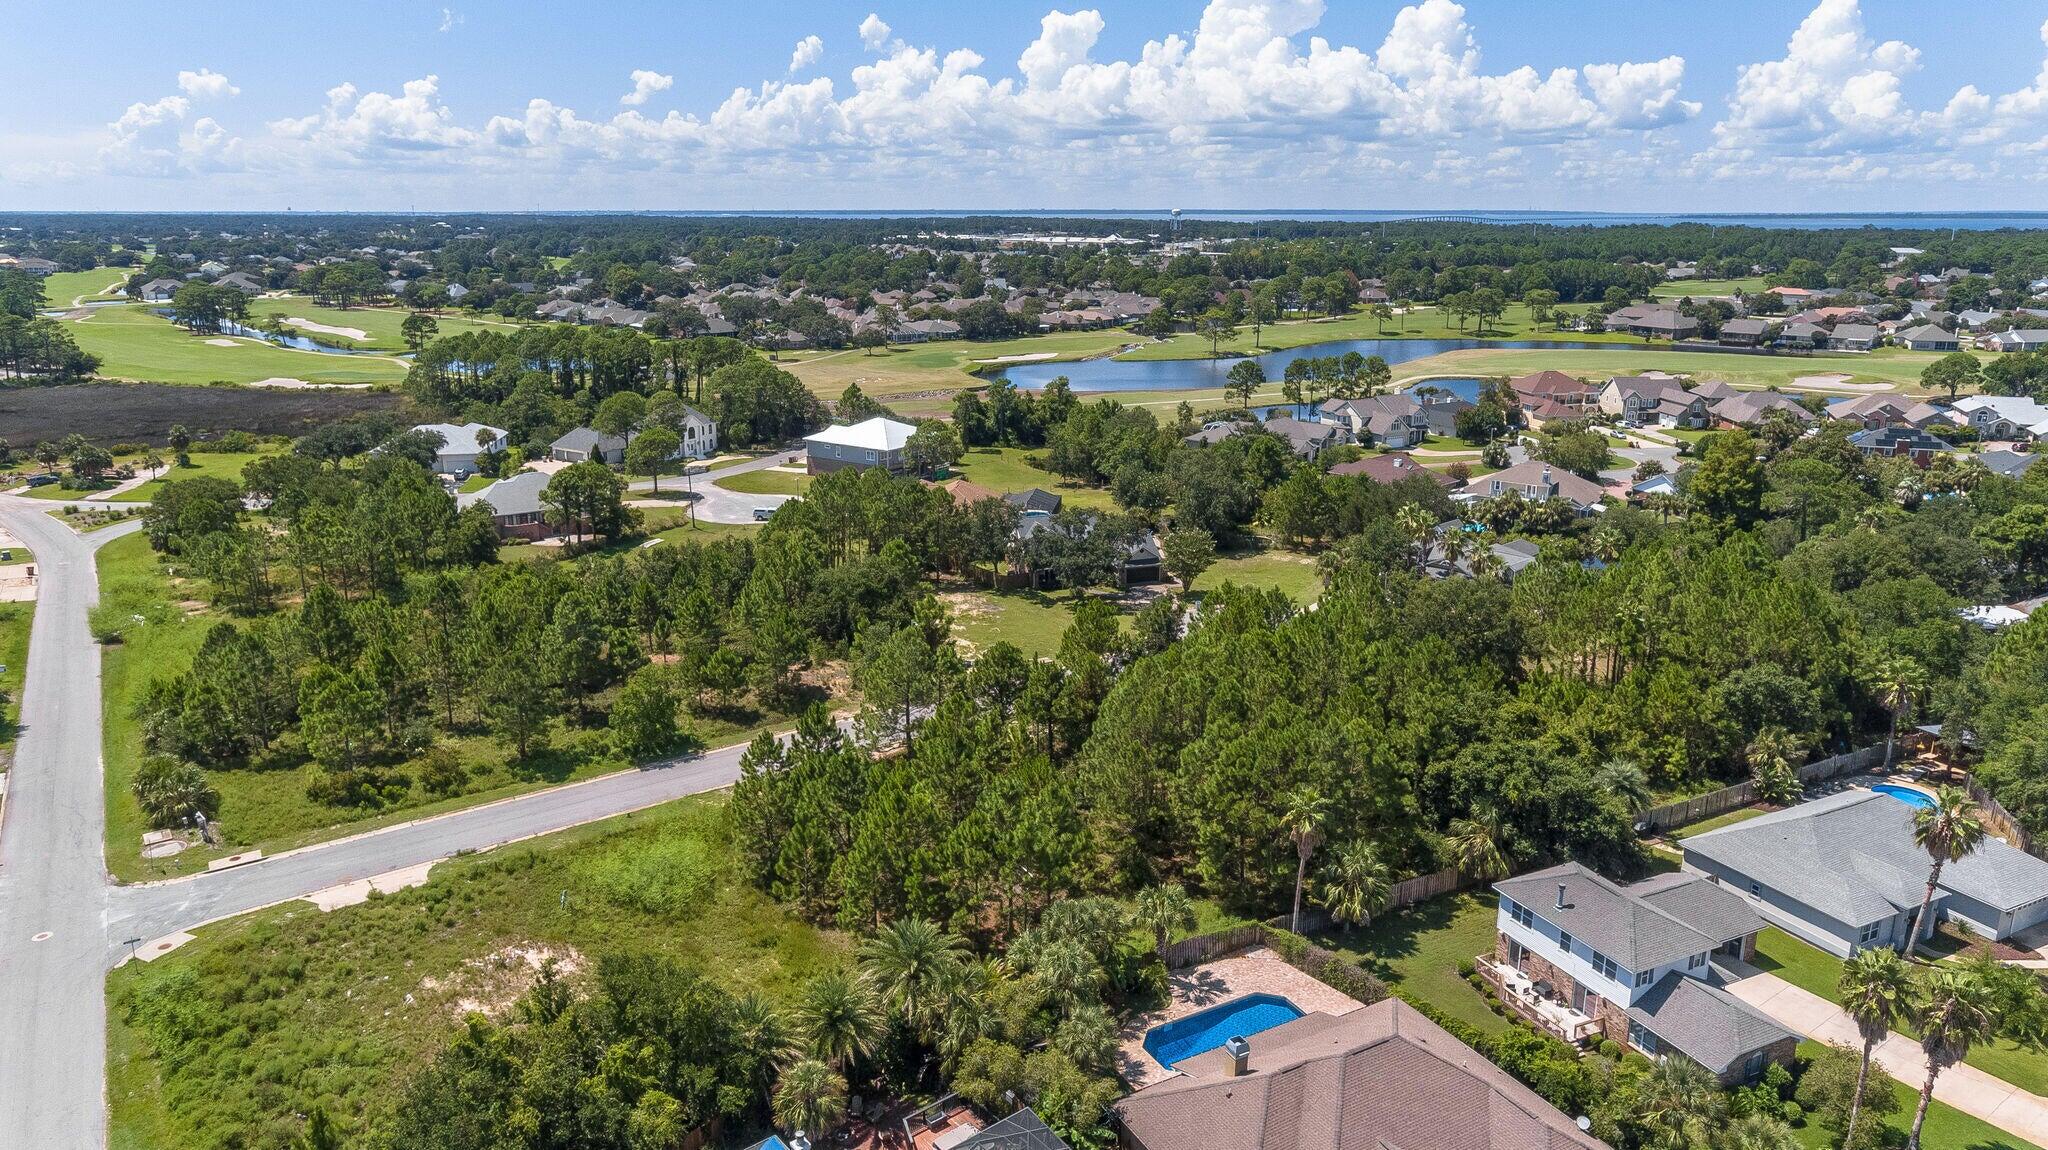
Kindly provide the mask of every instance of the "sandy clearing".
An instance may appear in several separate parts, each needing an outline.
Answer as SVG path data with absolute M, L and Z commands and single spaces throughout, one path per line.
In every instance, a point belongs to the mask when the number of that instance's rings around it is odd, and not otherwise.
M 1018 363 L 1031 362 L 1055 359 L 1059 353 L 1055 352 L 1037 352 L 1033 353 L 1022 353 L 977 360 L 973 362 L 985 364 Z
M 229 338 L 211 338 L 204 341 L 209 346 L 232 348 L 240 346 L 236 340 Z
M 301 317 L 287 317 L 282 322 L 308 331 L 339 336 L 355 340 L 369 340 L 369 334 L 358 328 L 329 325 Z
M 367 390 L 371 385 L 367 383 L 315 383 L 291 377 L 271 377 L 266 379 L 249 382 L 246 386 L 253 387 L 283 389 L 330 389 Z

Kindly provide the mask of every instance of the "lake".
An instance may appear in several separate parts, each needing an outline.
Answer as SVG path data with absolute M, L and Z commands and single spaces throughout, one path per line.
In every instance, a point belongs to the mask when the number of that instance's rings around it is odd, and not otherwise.
M 1168 391 L 1224 388 L 1228 372 L 1242 358 L 1132 361 L 1111 359 L 1009 365 L 1000 373 L 1021 390 L 1040 390 L 1056 377 L 1065 376 L 1075 392 Z M 1643 351 L 1641 344 L 1555 341 L 1486 341 L 1471 339 L 1367 339 L 1330 341 L 1249 357 L 1261 366 L 1270 382 L 1279 383 L 1288 364 L 1296 359 L 1337 356 L 1355 351 L 1363 356 L 1379 355 L 1391 366 L 1451 351 L 1475 348 Z
M 1804 230 L 1865 228 L 1938 231 L 2048 228 L 2048 211 L 1790 213 L 1634 212 L 1456 209 L 1235 209 L 1187 208 L 1179 216 L 1188 221 L 1255 223 L 1260 221 L 1386 223 L 1418 220 L 1569 227 L 1694 224 L 1711 226 Z M 1172 218 L 1165 208 L 1129 208 L 1125 209 L 1027 209 L 993 210 L 927 209 L 725 211 L 669 211 L 648 213 L 653 215 L 722 218 L 945 220 L 973 219 L 977 221 L 1024 220 L 1128 221 L 1169 228 Z

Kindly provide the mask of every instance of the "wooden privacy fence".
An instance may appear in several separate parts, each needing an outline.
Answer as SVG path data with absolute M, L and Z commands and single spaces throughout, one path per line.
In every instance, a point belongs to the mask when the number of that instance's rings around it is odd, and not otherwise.
M 1208 962 L 1223 956 L 1265 942 L 1265 928 L 1258 924 L 1250 924 L 1202 935 L 1197 935 L 1168 944 L 1161 955 L 1168 970 L 1178 970 Z
M 1754 782 L 1746 782 L 1651 808 L 1638 821 L 1649 831 L 1665 831 L 1717 816 L 1750 805 L 1758 800 Z M 1859 773 L 1883 763 L 1884 746 L 1879 744 L 1819 760 L 1801 767 L 1797 772 L 1801 784 L 1809 786 L 1845 775 Z

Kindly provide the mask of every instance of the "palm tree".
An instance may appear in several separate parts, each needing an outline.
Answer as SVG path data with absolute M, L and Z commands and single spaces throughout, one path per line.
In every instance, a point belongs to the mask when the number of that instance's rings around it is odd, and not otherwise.
M 892 923 L 858 948 L 863 974 L 888 1007 L 919 1033 L 928 1032 L 937 1020 L 946 973 L 966 959 L 968 953 L 962 941 L 933 922 L 920 918 L 909 918 Z
M 1396 526 L 1416 547 L 1417 573 L 1422 573 L 1427 563 L 1427 543 L 1434 525 L 1434 517 L 1418 503 L 1403 506 L 1397 513 L 1395 519 Z
M 842 1071 L 854 1058 L 869 1055 L 883 1037 L 886 1022 L 884 1010 L 867 982 L 840 970 L 813 977 L 804 987 L 793 1010 L 794 1025 L 810 1056 L 828 1061 L 834 1069 Z
M 1392 888 L 1388 869 L 1378 858 L 1370 844 L 1357 840 L 1338 849 L 1333 859 L 1321 871 L 1319 901 L 1337 921 L 1353 925 L 1369 925 L 1372 917 L 1387 907 Z
M 1840 1004 L 1857 1025 L 1863 1041 L 1860 1064 L 1843 1133 L 1843 1146 L 1855 1146 L 1853 1136 L 1864 1094 L 1871 1058 L 1876 1044 L 1888 1034 L 1891 1027 L 1911 1006 L 1913 984 L 1910 969 L 1897 952 L 1883 946 L 1861 950 L 1845 962 L 1839 984 Z
M 1916 661 L 1906 656 L 1888 655 L 1878 659 L 1867 674 L 1866 683 L 1878 696 L 1880 702 L 1889 713 L 1890 721 L 1884 766 L 1888 770 L 1893 762 L 1899 723 L 1924 683 L 1924 671 Z
M 787 1130 L 820 1133 L 836 1125 L 846 1115 L 847 1085 L 844 1077 L 830 1066 L 814 1059 L 804 1059 L 794 1063 L 783 1071 L 772 1098 L 773 1115 L 777 1123 Z
M 1297 874 L 1294 886 L 1290 931 L 1297 933 L 1303 893 L 1309 861 L 1323 840 L 1325 826 L 1330 813 L 1329 801 L 1311 788 L 1301 787 L 1283 796 L 1284 810 L 1282 822 L 1287 838 L 1294 844 L 1298 858 Z
M 1139 892 L 1136 898 L 1133 918 L 1136 926 L 1153 932 L 1156 952 L 1163 959 L 1163 952 L 1174 929 L 1192 930 L 1197 924 L 1196 912 L 1184 888 L 1178 883 L 1149 887 Z
M 1783 728 L 1774 726 L 1761 729 L 1746 748 L 1746 758 L 1751 769 L 1758 797 L 1773 804 L 1788 805 L 1797 800 L 1801 789 L 1794 764 L 1803 754 L 1803 745 L 1799 739 Z
M 1691 1147 L 1711 1145 L 1711 1134 L 1725 1117 L 1726 1104 L 1718 1082 L 1699 1064 L 1683 1058 L 1669 1058 L 1659 1062 L 1638 1088 L 1638 1117 L 1656 1133 L 1649 1145 L 1664 1147 Z
M 939 1052 L 948 1067 L 953 1065 L 977 1039 L 993 1036 L 999 1030 L 1000 1018 L 989 1004 L 989 991 L 1005 977 L 999 960 L 964 961 L 944 975 L 941 989 L 944 1005 L 940 1013 L 942 1019 L 936 1043 Z
M 1937 791 L 1934 806 L 1921 809 L 1915 814 L 1913 836 L 1915 843 L 1928 853 L 1932 862 L 1922 901 L 1914 916 L 1907 946 L 1917 946 L 1943 868 L 1948 862 L 1958 861 L 1976 850 L 1983 842 L 1985 831 L 1977 817 L 1974 803 L 1967 792 L 1958 787 L 1944 786 Z
M 1632 817 L 1641 815 L 1652 805 L 1654 796 L 1646 774 L 1638 763 L 1629 759 L 1611 759 L 1601 765 L 1595 779 L 1604 791 L 1618 800 Z
M 1371 313 L 1377 324 L 1379 334 L 1384 335 L 1386 322 L 1394 317 L 1394 309 L 1384 302 L 1373 305 Z
M 1506 831 L 1497 812 L 1489 808 L 1479 808 L 1470 817 L 1453 820 L 1449 827 L 1445 843 L 1454 866 L 1462 873 L 1478 880 L 1490 882 L 1507 876 L 1511 868 L 1505 848 Z
M 1928 1067 L 1908 1139 L 1907 1150 L 1919 1150 L 1921 1134 L 1936 1080 L 1942 1071 L 1965 1058 L 1973 1045 L 1992 1040 L 1997 1030 L 1996 999 L 1991 986 L 1976 972 L 1966 968 L 1940 966 L 1931 969 L 1924 980 L 1923 1009 L 1919 1019 L 1922 1032 L 1921 1045 Z

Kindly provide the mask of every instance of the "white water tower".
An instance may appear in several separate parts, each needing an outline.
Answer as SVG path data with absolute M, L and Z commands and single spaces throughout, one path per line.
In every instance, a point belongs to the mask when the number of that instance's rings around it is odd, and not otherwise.
M 1182 209 L 1176 208 L 1170 210 L 1170 214 L 1172 219 L 1172 232 L 1173 238 L 1177 239 L 1178 233 L 1178 227 L 1182 213 Z

